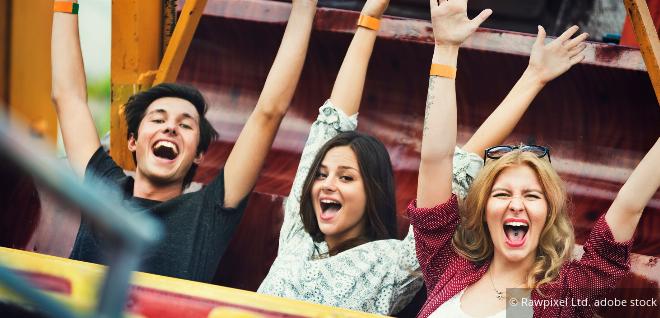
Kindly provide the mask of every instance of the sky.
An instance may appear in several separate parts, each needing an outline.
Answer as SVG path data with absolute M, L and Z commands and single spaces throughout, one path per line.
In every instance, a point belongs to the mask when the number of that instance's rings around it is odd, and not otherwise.
M 81 42 L 85 67 L 88 79 L 91 81 L 102 79 L 110 76 L 111 44 L 111 0 L 86 0 L 80 4 L 79 15 L 79 23 Z

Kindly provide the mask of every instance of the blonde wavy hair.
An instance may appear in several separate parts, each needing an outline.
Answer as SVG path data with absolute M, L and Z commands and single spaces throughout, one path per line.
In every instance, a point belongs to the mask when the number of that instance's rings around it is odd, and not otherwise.
M 535 289 L 544 284 L 552 282 L 556 278 L 563 263 L 571 258 L 575 240 L 572 224 L 568 212 L 568 202 L 564 183 L 550 164 L 547 159 L 539 158 L 532 153 L 515 150 L 498 159 L 487 163 L 473 183 L 466 198 L 461 205 L 461 221 L 453 237 L 452 244 L 459 254 L 473 262 L 481 262 L 491 259 L 494 253 L 493 242 L 486 223 L 485 213 L 487 204 L 495 181 L 502 171 L 509 167 L 523 165 L 530 167 L 536 174 L 543 189 L 544 194 L 547 201 L 548 209 L 545 225 L 541 233 L 536 251 L 536 258 L 531 270 L 527 277 L 527 287 Z

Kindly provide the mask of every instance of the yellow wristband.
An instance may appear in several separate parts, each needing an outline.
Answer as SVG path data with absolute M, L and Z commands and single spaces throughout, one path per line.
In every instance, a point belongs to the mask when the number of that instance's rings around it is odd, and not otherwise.
M 367 15 L 361 14 L 358 20 L 357 25 L 360 26 L 373 30 L 378 30 L 380 26 L 380 19 L 375 18 Z
M 74 14 L 78 14 L 79 8 L 79 4 L 74 2 L 64 1 L 55 1 L 53 7 L 53 11 L 56 12 L 60 12 Z
M 452 79 L 455 79 L 457 71 L 456 67 L 451 66 L 442 64 L 433 64 L 431 65 L 430 74 L 432 76 L 437 76 L 444 77 Z

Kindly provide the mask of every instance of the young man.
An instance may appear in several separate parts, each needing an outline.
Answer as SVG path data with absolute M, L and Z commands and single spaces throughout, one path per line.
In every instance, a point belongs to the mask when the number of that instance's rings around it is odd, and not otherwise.
M 294 0 L 290 17 L 282 42 L 255 109 L 247 121 L 224 166 L 216 178 L 200 191 L 183 194 L 211 141 L 217 134 L 205 117 L 206 105 L 200 93 L 194 88 L 173 84 L 161 84 L 131 97 L 125 107 L 128 130 L 128 148 L 132 153 L 137 166 L 134 177 L 126 176 L 123 172 L 102 149 L 87 105 L 86 86 L 79 40 L 77 15 L 63 12 L 54 12 L 52 35 L 52 94 L 60 124 L 65 147 L 71 166 L 87 182 L 90 175 L 103 176 L 107 182 L 119 186 L 126 202 L 160 220 L 166 231 L 163 240 L 144 256 L 140 270 L 157 274 L 208 282 L 213 278 L 216 268 L 243 213 L 249 193 L 252 189 L 282 119 L 286 112 L 298 82 L 304 61 L 316 7 L 316 0 Z M 108 246 L 83 217 L 71 257 L 78 260 L 102 263 Z

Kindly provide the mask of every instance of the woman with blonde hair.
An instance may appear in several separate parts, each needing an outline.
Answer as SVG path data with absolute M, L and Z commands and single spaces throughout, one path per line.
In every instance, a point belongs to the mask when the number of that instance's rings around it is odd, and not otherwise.
M 416 241 L 417 255 L 428 291 L 428 298 L 418 317 L 506 317 L 506 312 L 541 317 L 556 317 L 593 316 L 593 301 L 603 297 L 629 270 L 631 240 L 644 208 L 660 185 L 660 138 L 633 172 L 604 216 L 597 221 L 584 247 L 584 253 L 580 260 L 571 260 L 574 238 L 567 210 L 566 192 L 561 180 L 551 165 L 549 150 L 544 147 L 531 145 L 491 147 L 484 152 L 485 166 L 473 182 L 459 214 L 458 199 L 452 192 L 450 180 L 454 165 L 452 161 L 456 137 L 456 104 L 454 79 L 446 76 L 432 76 L 428 95 L 425 129 L 422 145 L 417 199 L 409 205 L 408 210 Z M 437 50 L 433 62 L 455 68 L 459 46 L 474 30 L 466 14 L 466 0 L 430 1 Z M 530 293 L 520 298 L 508 298 L 507 288 L 520 288 Z M 560 47 L 572 49 L 574 41 L 563 35 L 554 41 Z

